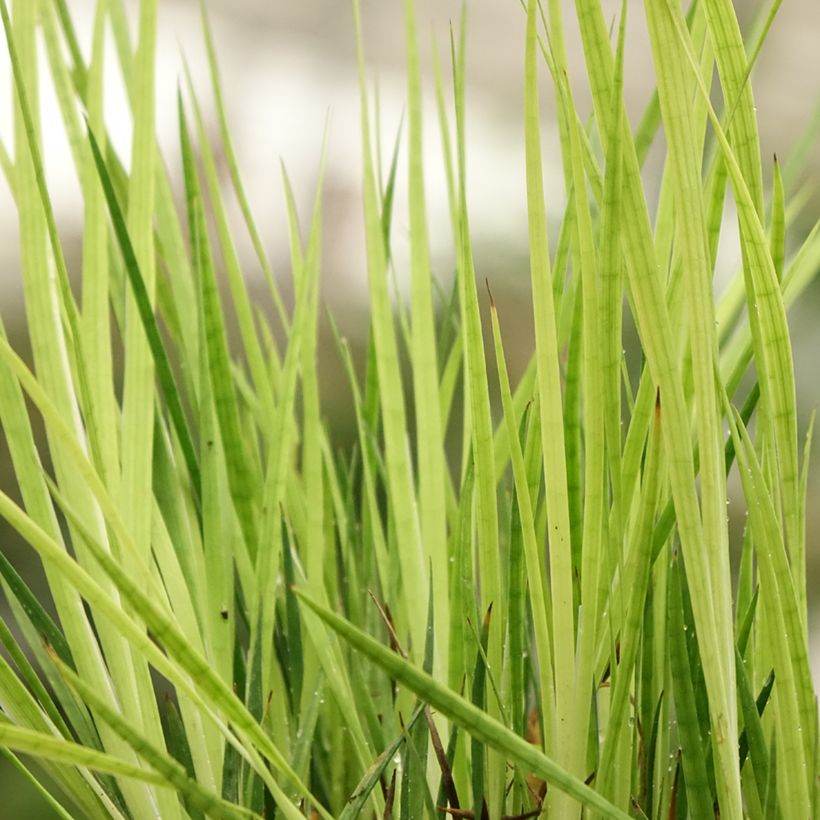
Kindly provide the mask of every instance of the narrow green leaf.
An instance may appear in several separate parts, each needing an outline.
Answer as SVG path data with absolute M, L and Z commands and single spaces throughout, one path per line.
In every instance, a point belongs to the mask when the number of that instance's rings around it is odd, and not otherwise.
M 406 734 L 402 733 L 391 742 L 367 770 L 340 814 L 337 820 L 357 820 L 366 806 L 370 793 L 379 783 L 386 769 L 395 758 L 396 754 L 405 741 Z M 407 733 L 415 727 L 421 716 L 424 708 L 423 704 L 419 704 L 414 711 L 405 728 Z
M 785 214 L 785 198 L 783 180 L 779 162 L 774 156 L 773 191 L 770 242 L 772 262 L 778 282 L 782 284 L 784 269 L 786 221 Z
M 210 792 L 188 776 L 183 765 L 174 759 L 163 750 L 157 749 L 113 709 L 94 693 L 92 689 L 67 667 L 61 665 L 61 671 L 69 683 L 96 714 L 126 740 L 129 744 L 159 775 L 164 783 L 176 790 L 191 807 L 209 815 L 227 820 L 234 820 L 239 817 L 259 817 L 255 813 L 229 804 Z
M 140 268 L 113 185 L 99 146 L 92 132 L 89 129 L 88 136 L 108 206 L 109 213 L 123 258 L 142 326 L 149 344 L 160 383 L 177 436 L 181 445 L 194 492 L 199 495 L 201 482 L 197 457 L 169 360 L 160 334 Z
M 627 814 L 618 809 L 582 782 L 568 774 L 552 760 L 477 707 L 414 666 L 390 651 L 348 622 L 320 606 L 303 592 L 297 590 L 297 594 L 303 604 L 315 613 L 354 648 L 368 657 L 399 683 L 405 686 L 471 735 L 547 781 L 588 807 L 603 813 L 613 820 L 626 820 Z
M 548 251 L 540 138 L 536 52 L 537 1 L 529 0 L 527 7 L 527 28 L 525 62 L 525 132 L 527 163 L 528 218 L 531 253 L 531 275 L 534 309 L 537 371 L 544 469 L 548 477 L 546 503 L 549 526 L 549 545 L 554 651 L 556 719 L 554 748 L 568 751 L 572 730 L 570 720 L 572 698 L 574 661 L 574 614 L 572 608 L 572 587 L 571 552 L 564 428 L 555 315 Z
M 202 200 L 202 193 L 196 168 L 182 98 L 178 95 L 178 115 L 190 233 L 193 247 L 194 267 L 198 275 L 205 345 L 213 399 L 219 426 L 231 494 L 245 539 L 253 554 L 257 544 L 256 523 L 259 511 L 255 510 L 253 488 L 259 484 L 259 477 L 253 474 L 240 424 L 236 395 L 234 390 L 223 310 L 219 298 L 212 254 Z
M 713 812 L 712 797 L 705 765 L 704 740 L 701 736 L 686 642 L 681 585 L 682 561 L 678 558 L 673 560 L 668 593 L 668 644 L 671 650 L 670 661 L 678 730 L 682 751 L 681 759 L 684 772 L 688 807 L 694 817 L 709 817 Z
M 497 312 L 493 303 L 491 315 L 499 382 L 507 430 L 516 491 L 516 500 L 521 523 L 523 548 L 529 592 L 529 606 L 535 637 L 538 669 L 537 674 L 541 718 L 545 726 L 552 726 L 554 722 L 555 697 L 553 687 L 553 663 L 545 588 L 546 575 L 536 534 L 531 495 L 525 462 L 518 436 L 517 421 L 513 405 Z

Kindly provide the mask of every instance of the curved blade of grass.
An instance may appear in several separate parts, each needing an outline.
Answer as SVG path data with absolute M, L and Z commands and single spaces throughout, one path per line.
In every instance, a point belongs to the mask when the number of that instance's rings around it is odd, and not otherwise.
M 0 722 L 0 743 L 3 747 L 57 763 L 90 768 L 107 774 L 134 779 L 151 785 L 168 787 L 168 782 L 163 775 L 129 764 L 112 756 L 69 741 L 40 732 Z
M 531 771 L 589 808 L 599 812 L 612 820 L 627 820 L 628 816 L 578 779 L 572 776 L 533 746 L 471 703 L 397 655 L 344 619 L 322 607 L 300 590 L 295 591 L 304 605 L 314 612 L 354 648 L 369 658 L 398 683 L 404 686 L 471 735 L 512 760 L 527 771 Z
M 0 701 L 3 713 L 2 718 L 3 722 L 10 722 L 29 730 L 64 739 L 75 740 L 60 717 L 54 723 L 48 716 L 54 709 L 45 709 L 35 699 L 15 673 L 12 667 L 4 658 L 0 658 Z M 105 788 L 84 770 L 65 769 L 59 766 L 45 766 L 49 773 L 74 800 L 84 810 L 96 815 L 100 814 L 100 805 L 98 799 L 106 799 Z M 110 788 L 110 783 L 105 785 Z
M 24 682 L 33 698 L 63 736 L 68 737 L 71 733 L 68 724 L 56 706 L 55 701 L 38 676 L 33 665 L 24 652 L 22 647 L 16 643 L 14 636 L 5 620 L 0 617 L 0 641 L 6 651 L 11 662 L 17 671 L 16 679 Z M 82 734 L 82 742 L 88 745 L 99 745 L 99 739 L 92 736 L 93 732 L 87 732 L 85 725 L 78 728 L 78 735 Z M 55 696 L 60 700 L 59 694 Z
M 84 701 L 98 717 L 110 725 L 164 780 L 166 784 L 180 794 L 186 805 L 206 813 L 210 816 L 232 820 L 238 817 L 259 817 L 254 812 L 230 804 L 205 788 L 187 774 L 184 766 L 162 750 L 156 748 L 113 709 L 95 694 L 93 690 L 65 665 L 56 660 L 61 672 L 71 687 L 75 689 Z

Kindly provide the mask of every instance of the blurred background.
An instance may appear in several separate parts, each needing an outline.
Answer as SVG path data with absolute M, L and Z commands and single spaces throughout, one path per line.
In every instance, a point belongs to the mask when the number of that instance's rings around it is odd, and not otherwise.
M 367 300 L 359 183 L 360 148 L 353 23 L 350 4 L 341 0 L 206 0 L 215 36 L 237 152 L 253 208 L 275 270 L 287 294 L 289 271 L 280 161 L 286 165 L 302 215 L 311 205 L 325 127 L 328 131 L 322 299 L 355 349 L 365 341 Z M 467 127 L 469 204 L 478 276 L 489 279 L 499 309 L 513 378 L 522 371 L 533 349 L 528 270 L 522 121 L 523 13 L 517 0 L 468 3 Z M 817 121 L 820 98 L 820 4 L 815 0 L 789 0 L 780 10 L 753 74 L 766 176 L 770 177 L 772 154 L 787 159 L 805 131 Z M 159 0 L 157 126 L 165 162 L 178 178 L 176 99 L 185 54 L 212 130 L 216 133 L 196 0 Z M 417 0 L 419 32 L 426 74 L 426 151 L 429 217 L 435 274 L 446 287 L 452 276 L 449 218 L 432 84 L 433 42 L 447 71 L 450 20 L 457 24 L 462 3 L 451 0 Z M 405 96 L 403 5 L 399 0 L 361 0 L 372 91 L 379 92 L 382 159 L 387 166 L 401 120 Z M 82 225 L 79 189 L 52 90 L 43 82 L 42 111 L 48 179 L 71 268 L 78 269 Z M 815 286 L 791 312 L 801 429 L 820 399 L 820 288 Z M 0 311 L 15 348 L 28 357 L 18 263 L 16 211 L 4 181 L 0 181 Z M 655 84 L 640 0 L 628 0 L 625 94 L 629 118 L 637 123 Z M 812 502 L 820 490 L 820 457 L 815 457 L 809 488 L 808 552 L 814 680 L 820 682 L 820 506 Z M 339 437 L 351 430 L 350 399 L 327 326 L 320 356 L 324 414 Z M 52 817 L 42 801 L 20 777 L 0 763 L 1 819 Z M 544 93 L 546 204 L 557 221 L 565 205 L 551 95 Z M 791 248 L 798 246 L 820 214 L 820 138 L 809 146 L 808 164 L 795 186 L 814 182 L 811 198 L 788 237 Z M 129 114 L 121 79 L 112 71 L 106 88 L 109 127 L 122 157 L 130 155 Z M 590 109 L 583 59 L 571 2 L 565 2 L 570 77 L 582 112 Z M 407 224 L 403 173 L 399 174 L 394 222 L 394 254 L 400 293 L 406 285 Z M 0 136 L 11 149 L 11 83 L 4 43 L 0 55 Z M 1 546 L 36 589 L 42 589 L 27 550 L 0 524 Z M 95 3 L 91 0 L 67 0 L 83 44 L 87 49 Z M 730 229 L 720 248 L 718 285 L 739 266 L 739 251 Z M 244 232 L 237 230 L 248 278 L 261 300 L 266 289 Z M 734 0 L 740 20 L 748 30 L 767 2 Z M 0 485 L 16 495 L 7 452 L 0 440 Z M 646 166 L 649 191 L 655 190 L 662 153 L 656 150 Z M 601 0 L 610 19 L 616 19 L 621 0 Z M 136 0 L 126 3 L 134 20 Z M 731 511 L 740 521 L 742 507 Z

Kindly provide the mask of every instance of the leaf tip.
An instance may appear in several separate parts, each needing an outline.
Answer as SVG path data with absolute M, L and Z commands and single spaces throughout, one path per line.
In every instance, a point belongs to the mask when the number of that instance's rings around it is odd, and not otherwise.
M 485 285 L 489 296 L 491 309 L 494 313 L 497 312 L 496 306 L 493 295 L 490 285 L 489 280 L 485 277 Z

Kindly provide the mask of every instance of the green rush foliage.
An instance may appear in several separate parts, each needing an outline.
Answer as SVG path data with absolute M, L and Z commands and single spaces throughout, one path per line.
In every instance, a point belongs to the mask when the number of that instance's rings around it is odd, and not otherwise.
M 204 0 L 201 23 L 217 129 L 211 134 L 194 78 L 186 69 L 178 100 L 179 151 L 164 157 L 155 136 L 158 0 L 140 0 L 132 31 L 124 0 L 97 0 L 88 50 L 81 49 L 67 0 L 0 0 L 13 102 L 13 133 L 0 135 L 0 166 L 17 209 L 22 282 L 31 364 L 20 358 L 0 321 L 0 422 L 16 487 L 0 494 L 0 514 L 41 563 L 49 594 L 40 601 L 23 571 L 0 552 L 0 750 L 54 817 L 98 820 L 241 818 L 590 818 L 803 820 L 820 817 L 818 714 L 808 655 L 805 521 L 811 429 L 799 431 L 788 312 L 820 271 L 820 224 L 797 236 L 812 191 L 798 183 L 812 131 L 782 163 L 762 158 L 752 84 L 754 64 L 781 3 L 771 2 L 745 36 L 730 0 L 625 0 L 611 22 L 598 0 L 574 0 L 586 75 L 569 76 L 560 0 L 510 2 L 521 23 L 522 136 L 534 336 L 530 360 L 516 382 L 504 350 L 504 316 L 485 289 L 469 221 L 468 3 L 445 43 L 434 43 L 428 90 L 414 0 L 390 0 L 406 34 L 406 109 L 386 146 L 368 72 L 360 0 L 351 0 L 360 100 L 362 206 L 370 307 L 364 364 L 332 323 L 337 349 L 320 347 L 324 154 L 311 213 L 301 217 L 286 169 L 282 173 L 292 280 L 284 300 L 242 182 Z M 82 255 L 77 263 L 65 256 L 48 183 L 40 117 L 41 85 L 53 85 L 83 198 Z M 428 233 L 426 111 L 437 111 L 455 270 L 435 271 Z M 623 100 L 627 14 L 644 14 L 658 87 L 635 129 Z M 329 422 L 316 367 L 320 358 L 343 366 L 356 433 L 346 441 Z M 110 74 L 121 73 L 131 112 L 133 154 L 121 157 L 110 140 L 102 101 Z M 542 109 L 548 99 L 557 113 L 564 195 L 545 185 Z M 251 298 L 238 246 L 244 232 L 268 289 L 266 306 Z M 717 245 L 724 234 L 738 238 L 742 259 L 726 285 L 716 286 Z M 407 190 L 408 271 L 399 270 L 393 246 L 396 197 Z M 650 150 L 662 160 L 660 194 L 648 198 L 644 162 Z M 623 338 L 636 327 L 641 356 L 627 362 Z M 749 510 L 742 526 L 729 529 L 728 502 Z M 587 83 L 592 116 L 579 112 L 574 93 Z M 407 273 L 408 303 L 396 295 L 395 279 Z

